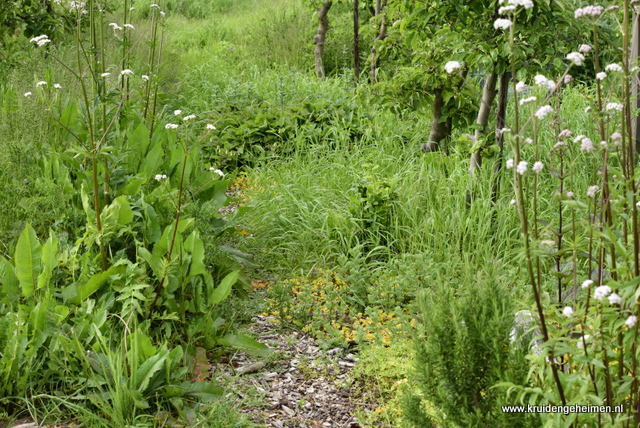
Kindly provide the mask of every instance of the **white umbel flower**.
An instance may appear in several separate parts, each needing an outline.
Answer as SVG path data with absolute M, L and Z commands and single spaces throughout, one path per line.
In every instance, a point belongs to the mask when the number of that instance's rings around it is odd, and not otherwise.
M 445 71 L 449 74 L 451 74 L 456 70 L 461 68 L 461 63 L 457 61 L 450 61 L 446 63 L 444 67 Z
M 497 29 L 501 29 L 505 30 L 509 28 L 512 24 L 511 20 L 500 18 L 494 22 L 494 28 Z
M 549 105 L 546 105 L 541 107 L 535 112 L 535 116 L 539 119 L 541 120 L 545 118 L 549 113 L 553 112 L 553 108 Z
M 544 165 L 542 162 L 538 161 L 536 162 L 535 162 L 533 167 L 532 168 L 532 172 L 533 170 L 536 174 L 537 173 L 541 172 L 544 166 Z
M 605 297 L 609 295 L 612 291 L 610 287 L 605 285 L 604 285 L 597 287 L 594 292 L 594 298 L 597 300 L 601 300 Z
M 125 69 L 121 71 L 120 74 L 123 75 L 129 76 L 134 74 L 135 73 L 131 70 L 129 69 Z
M 579 66 L 583 65 L 583 63 L 585 59 L 584 55 L 578 52 L 570 52 L 566 57 L 567 60 L 571 61 L 574 65 Z
M 564 307 L 564 308 L 562 312 L 564 317 L 566 317 L 568 318 L 572 316 L 574 312 L 573 308 L 569 306 Z
M 176 129 L 180 126 L 177 124 L 172 124 L 170 123 L 165 125 L 165 129 Z
M 516 168 L 517 174 L 518 172 L 521 176 L 522 175 L 527 171 L 528 162 L 524 161 L 520 161 Z

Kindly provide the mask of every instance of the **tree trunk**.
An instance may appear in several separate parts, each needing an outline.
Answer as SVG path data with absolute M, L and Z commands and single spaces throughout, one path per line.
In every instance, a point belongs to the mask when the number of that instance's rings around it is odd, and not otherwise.
M 313 41 L 315 45 L 314 55 L 315 61 L 315 67 L 318 78 L 325 78 L 325 71 L 323 59 L 327 32 L 329 28 L 328 13 L 332 5 L 332 0 L 326 0 L 318 10 L 318 20 L 319 24 L 318 29 Z
M 353 17 L 353 32 L 354 30 L 353 39 L 354 70 L 355 79 L 356 85 L 358 81 L 360 73 L 359 42 L 359 0 L 354 0 Z
M 636 64 L 640 56 L 640 15 L 635 12 L 633 20 L 631 54 L 629 64 L 633 65 Z M 640 153 L 640 116 L 634 116 L 631 120 L 631 131 L 632 141 L 629 143 L 634 146 L 636 153 Z M 632 100 L 635 100 L 633 108 L 640 108 L 640 100 L 638 96 L 639 94 L 640 78 L 637 73 L 632 75 L 632 88 L 631 93 Z
M 386 15 L 383 15 L 380 20 L 380 25 L 378 33 L 373 42 L 371 50 L 371 55 L 370 76 L 371 84 L 374 84 L 376 81 L 376 76 L 378 65 L 378 60 L 376 43 L 383 40 L 387 37 L 386 28 Z M 383 13 L 386 5 L 387 0 L 382 1 L 380 0 L 376 0 L 376 5 L 375 16 L 377 17 Z
M 508 103 L 508 95 L 510 78 L 509 73 L 505 71 L 501 77 L 498 98 L 498 105 L 496 121 L 496 126 L 495 141 L 499 148 L 499 154 L 498 159 L 494 166 L 494 180 L 492 188 L 492 195 L 491 199 L 494 206 L 498 199 L 499 189 L 499 174 L 502 168 L 502 155 L 504 143 L 504 137 L 501 132 L 497 132 L 505 127 L 506 123 L 506 115 Z
M 492 106 L 493 100 L 495 99 L 496 93 L 497 74 L 493 71 L 487 78 L 484 85 L 482 98 L 476 122 L 479 127 L 475 132 L 473 139 L 474 144 L 485 134 Z M 469 174 L 473 175 L 476 169 L 480 167 L 482 163 L 481 153 L 481 149 L 471 154 Z
M 434 89 L 433 115 L 428 142 L 421 145 L 424 152 L 431 152 L 438 151 L 440 147 L 440 142 L 446 138 L 449 135 L 450 131 L 446 121 L 441 121 L 442 111 L 444 104 L 444 100 L 442 95 L 443 91 L 442 89 Z

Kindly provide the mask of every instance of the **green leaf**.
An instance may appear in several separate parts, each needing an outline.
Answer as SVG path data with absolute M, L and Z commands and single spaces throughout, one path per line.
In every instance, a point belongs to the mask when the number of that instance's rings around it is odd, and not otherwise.
M 57 265 L 58 239 L 54 232 L 50 230 L 48 239 L 45 243 L 42 249 L 42 272 L 38 277 L 37 286 L 38 290 L 47 286 L 52 277 L 52 273 Z
M 162 278 L 164 274 L 164 270 L 162 261 L 161 256 L 156 255 L 151 253 L 144 247 L 140 247 L 138 250 L 138 254 L 145 260 L 150 267 L 157 279 Z
M 20 291 L 18 278 L 16 277 L 14 268 L 10 262 L 0 255 L 0 283 L 2 286 L 0 289 L 0 301 L 3 301 L 11 306 L 15 302 L 19 302 L 19 295 Z
M 209 304 L 212 305 L 219 303 L 228 297 L 231 291 L 232 287 L 236 282 L 241 271 L 237 270 L 227 275 L 221 282 L 219 286 L 213 291 L 209 297 Z
M 133 211 L 131 210 L 129 202 L 126 196 L 123 195 L 115 199 L 113 203 L 119 206 L 118 214 L 118 218 L 117 220 L 119 225 L 125 225 L 133 221 L 134 215 Z
M 112 266 L 107 270 L 94 275 L 85 283 L 81 285 L 73 284 L 65 288 L 62 293 L 63 297 L 64 298 L 71 303 L 78 304 L 85 300 L 98 290 L 111 276 L 126 273 L 126 265 L 118 265 L 116 266 Z
M 256 341 L 245 335 L 239 334 L 228 334 L 225 336 L 218 339 L 218 344 L 232 347 L 244 350 L 246 352 L 254 355 L 263 356 L 268 356 L 272 351 L 265 345 Z
M 144 394 L 145 391 L 155 373 L 162 369 L 169 354 L 167 350 L 164 350 L 159 353 L 149 358 L 140 366 L 136 372 L 135 382 L 135 386 L 137 390 Z
M 31 225 L 27 223 L 26 227 L 21 234 L 18 241 L 15 252 L 15 272 L 20 284 L 22 288 L 22 295 L 26 297 L 30 296 L 34 291 L 37 284 L 37 279 L 42 271 L 41 255 L 42 249 L 35 232 Z
M 196 382 L 192 383 L 187 381 L 180 384 L 184 391 L 183 395 L 188 395 L 198 399 L 204 402 L 210 402 L 219 398 L 223 394 L 223 390 L 219 387 L 207 382 Z
M 203 240 L 199 236 L 198 231 L 194 230 L 186 239 L 184 248 L 192 255 L 191 260 L 191 264 L 189 274 L 191 276 L 195 276 L 201 274 L 205 275 L 208 273 L 204 264 L 205 252 Z

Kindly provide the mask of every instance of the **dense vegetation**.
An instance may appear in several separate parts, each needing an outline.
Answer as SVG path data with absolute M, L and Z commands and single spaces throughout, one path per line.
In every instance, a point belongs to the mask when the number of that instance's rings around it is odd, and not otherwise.
M 628 1 L 606 2 L 603 7 L 567 1 L 413 1 L 318 2 L 239 0 L 148 1 L 118 0 L 77 2 L 13 0 L 0 11 L 0 192 L 0 421 L 28 415 L 46 423 L 73 418 L 86 426 L 248 426 L 201 366 L 237 348 L 264 357 L 269 350 L 242 330 L 257 312 L 277 316 L 281 329 L 298 329 L 322 339 L 328 346 L 353 347 L 362 356 L 354 375 L 377 391 L 378 411 L 358 414 L 361 423 L 400 426 L 637 426 L 639 396 L 637 325 L 640 266 L 633 73 L 631 7 Z M 623 412 L 505 413 L 501 406 L 518 405 L 624 405 Z M 265 294 L 254 294 L 252 283 L 267 284 Z

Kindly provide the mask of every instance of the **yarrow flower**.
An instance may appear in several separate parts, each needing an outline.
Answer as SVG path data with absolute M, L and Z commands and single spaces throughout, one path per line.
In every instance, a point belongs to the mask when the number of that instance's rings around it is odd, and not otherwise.
M 193 114 L 189 115 L 188 115 L 183 118 L 183 121 L 187 121 L 195 118 L 197 117 Z
M 570 191 L 566 193 L 566 196 L 570 198 L 574 197 L 574 192 L 573 192 Z
M 565 74 L 564 80 L 563 80 L 565 84 L 569 84 L 573 79 L 573 76 L 568 74 L 566 76 Z
M 622 111 L 623 107 L 623 105 L 618 103 L 607 103 L 605 107 L 605 110 L 609 110 Z
M 546 105 L 541 107 L 535 112 L 535 116 L 540 120 L 544 119 L 547 115 L 553 111 L 552 107 L 550 105 Z
M 578 66 L 582 66 L 585 59 L 584 55 L 578 52 L 570 52 L 566 57 L 566 59 L 570 61 L 574 64 Z
M 170 123 L 165 125 L 165 129 L 174 129 L 178 128 L 179 125 L 177 124 L 172 124 Z
M 206 129 L 213 130 L 217 129 L 216 128 L 213 124 L 207 124 L 206 127 Z
M 129 69 L 125 69 L 121 71 L 120 74 L 123 75 L 129 76 L 134 74 L 135 73 L 131 70 Z
M 61 89 L 62 87 L 61 85 L 56 83 L 57 84 L 55 84 L 52 86 L 56 89 Z
M 524 105 L 524 104 L 537 101 L 537 97 L 533 96 L 530 97 L 521 99 L 520 101 L 520 105 Z
M 157 4 L 152 4 L 151 3 L 150 8 L 154 8 L 158 9 L 159 7 L 159 5 Z
M 531 144 L 533 143 L 533 139 L 528 137 L 526 138 L 525 138 L 524 142 L 527 144 Z
M 597 73 L 596 76 L 595 76 L 597 80 L 604 80 L 607 76 L 608 75 L 604 72 L 601 72 Z
M 36 86 L 38 87 L 43 85 L 47 85 L 47 82 L 45 81 L 41 81 L 37 82 Z
M 591 51 L 592 47 L 590 45 L 586 44 L 582 44 L 579 48 L 579 52 L 583 53 L 587 53 Z
M 109 77 L 111 73 L 107 72 L 103 73 L 102 72 L 101 77 Z
M 591 111 L 592 108 L 589 106 L 585 108 L 584 111 L 585 113 L 589 113 L 587 112 Z
M 625 322 L 626 325 L 630 328 L 634 327 L 637 322 L 637 317 L 634 315 L 630 315 Z
M 221 177 L 224 177 L 225 175 L 221 170 L 217 169 L 213 168 L 215 167 L 210 167 L 209 170 L 212 171 L 217 174 Z
M 587 17 L 591 16 L 595 17 L 601 15 L 603 11 L 604 10 L 602 6 L 598 6 L 592 5 L 591 6 L 587 6 L 583 8 L 576 9 L 574 13 L 574 17 L 577 19 L 583 17 Z
M 606 71 L 621 72 L 623 72 L 623 70 L 621 66 L 615 63 L 614 63 L 607 65 L 605 68 Z
M 544 240 L 539 243 L 543 246 L 547 246 L 551 247 L 555 245 L 555 241 L 551 240 Z
M 513 199 L 510 201 L 510 205 L 516 205 L 516 201 L 517 200 Z
M 581 150 L 585 151 L 590 152 L 594 150 L 594 146 L 592 140 L 590 140 L 590 139 L 586 137 L 582 139 L 581 146 Z
M 516 171 L 521 175 L 523 175 L 527 170 L 528 162 L 524 161 L 520 161 L 516 168 Z
M 514 164 L 514 160 L 512 159 L 508 159 L 506 162 L 506 168 L 509 169 L 513 168 Z
M 559 133 L 558 138 L 562 138 L 566 137 L 568 138 L 572 136 L 572 132 L 569 130 L 567 129 L 565 129 Z
M 449 74 L 451 74 L 456 70 L 461 68 L 461 63 L 457 61 L 450 61 L 446 63 L 444 67 L 445 71 Z
M 182 112 L 182 110 L 176 110 L 172 113 L 175 113 L 173 114 L 177 116 L 180 115 Z
M 588 197 L 595 197 L 598 190 L 599 190 L 599 186 L 598 185 L 594 185 L 589 187 L 586 193 Z
M 594 298 L 597 300 L 601 300 L 612 292 L 611 288 L 609 286 L 603 285 L 598 287 L 597 287 L 594 292 Z
M 147 75 L 142 75 L 141 78 L 145 81 L 149 81 L 149 76 Z
M 544 165 L 542 162 L 538 161 L 536 162 L 535 162 L 533 167 L 532 168 L 532 172 L 533 170 L 536 174 L 537 173 L 541 172 L 544 166 Z
M 618 295 L 615 292 L 608 297 L 610 304 L 619 304 L 622 302 L 622 298 Z
M 116 31 L 124 29 L 117 24 L 117 23 L 110 23 L 109 26 L 115 31 Z
M 504 6 L 499 8 L 498 11 L 499 14 L 504 14 L 508 12 L 512 11 L 516 9 L 516 6 L 514 5 L 510 5 L 508 6 Z
M 594 281 L 590 279 L 588 279 L 584 281 L 581 286 L 584 289 L 589 288 L 593 283 Z
M 546 78 L 545 76 L 541 75 L 536 75 L 534 78 L 536 85 L 541 86 L 547 86 L 547 87 L 550 91 L 554 91 L 556 89 L 556 85 L 554 81 Z
M 527 89 L 529 87 L 523 81 L 519 81 L 516 85 L 516 90 L 517 92 L 521 92 Z
M 159 12 L 162 18 L 163 16 L 163 19 L 166 15 L 164 11 L 161 11 Z
M 499 18 L 494 23 L 494 28 L 497 29 L 501 29 L 505 30 L 509 28 L 512 24 L 511 20 Z
M 572 316 L 574 312 L 574 311 L 571 306 L 567 306 L 563 309 L 562 313 L 564 317 L 568 318 Z
M 23 96 L 28 97 L 32 95 L 32 92 L 27 92 L 23 94 L 25 95 Z
M 131 30 L 135 29 L 133 25 L 131 24 L 124 24 L 123 27 L 126 28 L 131 29 Z
M 155 175 L 154 179 L 158 181 L 160 181 L 167 178 L 167 175 L 162 174 L 159 174 Z

